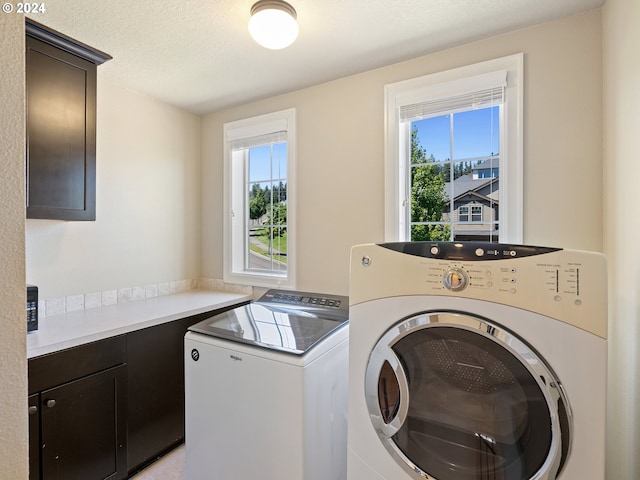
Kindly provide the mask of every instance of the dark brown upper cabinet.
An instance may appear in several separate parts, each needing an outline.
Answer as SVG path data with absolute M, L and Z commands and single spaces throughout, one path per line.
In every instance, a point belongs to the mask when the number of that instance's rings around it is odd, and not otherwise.
M 27 154 L 27 218 L 90 221 L 96 219 L 96 67 L 108 60 L 110 56 L 29 19 L 25 19 L 26 39 Z

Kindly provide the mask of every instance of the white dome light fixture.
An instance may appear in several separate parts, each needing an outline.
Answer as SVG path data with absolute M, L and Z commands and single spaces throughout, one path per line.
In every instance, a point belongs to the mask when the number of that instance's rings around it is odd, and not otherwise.
M 251 7 L 251 18 L 248 25 L 249 32 L 255 41 L 263 47 L 274 50 L 286 48 L 294 42 L 298 35 L 299 30 L 298 25 L 296 20 L 297 16 L 295 9 L 288 3 L 282 0 L 260 0 Z

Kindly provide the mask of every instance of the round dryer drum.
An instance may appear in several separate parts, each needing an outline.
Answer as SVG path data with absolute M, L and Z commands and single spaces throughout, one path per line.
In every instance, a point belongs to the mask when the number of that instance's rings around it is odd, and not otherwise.
M 448 480 L 508 479 L 555 479 L 562 467 L 569 449 L 570 410 L 560 382 L 546 363 L 528 344 L 496 323 L 467 313 L 436 311 L 411 316 L 391 327 L 376 344 L 370 356 L 365 375 L 365 395 L 370 417 L 378 436 L 392 456 L 406 471 L 417 477 Z

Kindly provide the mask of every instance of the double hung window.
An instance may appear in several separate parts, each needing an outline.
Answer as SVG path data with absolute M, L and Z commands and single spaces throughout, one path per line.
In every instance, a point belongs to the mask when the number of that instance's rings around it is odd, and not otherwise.
M 385 86 L 386 119 L 385 172 L 385 234 L 387 241 L 484 241 L 520 243 L 522 239 L 522 82 L 523 56 L 519 54 Z
M 234 122 L 226 123 L 224 127 L 225 149 L 225 225 L 224 278 L 225 282 L 271 287 L 294 288 L 295 256 L 294 203 L 295 129 L 295 109 L 290 109 Z
M 483 218 L 482 213 L 482 206 L 478 205 L 461 205 L 458 209 L 458 222 L 482 222 Z

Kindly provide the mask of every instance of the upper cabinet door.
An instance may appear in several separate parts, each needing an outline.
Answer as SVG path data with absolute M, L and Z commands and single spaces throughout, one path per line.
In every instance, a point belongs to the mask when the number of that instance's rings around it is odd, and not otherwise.
M 96 164 L 95 148 L 96 142 L 96 66 L 110 57 L 29 20 L 27 24 L 26 53 L 27 115 L 27 218 L 70 220 L 95 220 Z M 85 48 L 90 54 L 84 55 Z

